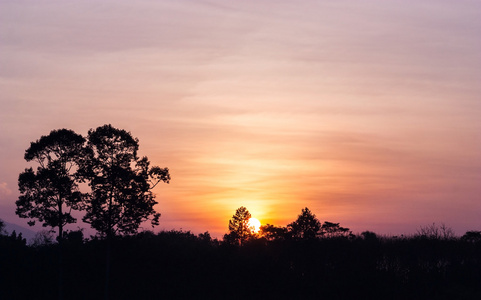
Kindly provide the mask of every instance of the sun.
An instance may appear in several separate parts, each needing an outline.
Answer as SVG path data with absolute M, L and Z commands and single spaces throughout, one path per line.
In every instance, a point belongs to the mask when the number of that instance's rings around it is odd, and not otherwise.
M 261 225 L 260 221 L 256 218 L 250 218 L 248 221 L 248 225 L 254 233 L 257 233 L 259 230 Z

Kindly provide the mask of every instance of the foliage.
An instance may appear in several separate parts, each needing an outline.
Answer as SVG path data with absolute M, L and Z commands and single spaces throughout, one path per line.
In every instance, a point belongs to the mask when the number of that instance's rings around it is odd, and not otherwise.
M 78 229 L 80 230 L 71 230 L 67 232 L 66 233 L 65 237 L 65 241 L 70 244 L 82 244 L 84 241 L 83 229 Z
M 322 224 L 321 229 L 321 235 L 327 237 L 331 238 L 334 237 L 345 237 L 349 235 L 350 233 L 349 228 L 345 228 L 340 226 L 339 223 L 334 223 L 326 221 Z
M 238 244 L 242 246 L 247 240 L 253 237 L 253 233 L 248 223 L 251 216 L 249 212 L 245 207 L 241 206 L 242 207 L 238 208 L 233 216 L 229 221 L 228 230 L 229 228 L 229 233 L 224 236 L 224 241 L 225 241 L 231 244 Z
M 43 230 L 38 232 L 37 232 L 32 240 L 31 245 L 34 247 L 38 247 L 50 245 L 54 243 L 54 239 L 53 234 L 51 230 Z
M 3 220 L 1 218 L 0 221 L 0 235 L 3 235 L 5 233 L 4 228 L 5 230 L 5 224 Z
M 82 178 L 87 180 L 91 188 L 92 192 L 86 206 L 86 214 L 82 220 L 88 223 L 102 235 L 107 237 L 119 234 L 131 234 L 137 231 L 141 223 L 147 220 L 151 221 L 152 226 L 159 224 L 160 213 L 156 212 L 153 207 L 157 204 L 155 197 L 151 190 L 158 182 L 162 181 L 168 183 L 170 179 L 168 168 L 151 167 L 147 157 L 138 158 L 137 153 L 139 147 L 138 140 L 127 131 L 114 128 L 110 125 L 104 125 L 88 132 L 87 154 L 81 165 Z
M 19 243 L 19 244 L 26 245 L 26 240 L 27 239 L 23 238 L 22 233 L 17 234 L 15 230 L 13 230 L 13 231 L 8 237 L 11 241 Z
M 288 231 L 286 227 L 275 226 L 270 224 L 267 224 L 260 227 L 260 236 L 264 238 L 268 241 L 281 240 L 286 239 L 287 235 L 288 235 Z
M 473 243 L 477 242 L 481 242 L 481 231 L 468 231 L 460 238 L 464 241 L 470 242 Z
M 18 185 L 21 194 L 16 202 L 17 207 L 16 214 L 23 218 L 30 218 L 29 225 L 33 226 L 36 218 L 45 227 L 59 228 L 58 236 L 62 239 L 64 226 L 77 221 L 71 214 L 71 209 L 80 209 L 83 196 L 78 187 L 79 182 L 76 172 L 76 164 L 83 155 L 83 146 L 85 139 L 71 130 L 61 129 L 51 131 L 49 135 L 43 136 L 38 140 L 32 143 L 25 153 L 25 161 L 36 161 L 39 165 L 35 172 L 32 167 L 27 169 L 19 175 Z
M 302 211 L 300 215 L 298 216 L 297 220 L 287 225 L 288 230 L 292 237 L 296 239 L 312 239 L 316 238 L 320 231 L 321 227 L 321 223 L 311 211 L 306 207 Z
M 217 240 L 212 238 L 210 233 L 207 231 L 203 233 L 200 233 L 198 236 L 198 237 L 201 241 L 205 241 L 204 242 L 209 244 L 213 243 L 217 243 L 218 242 Z
M 378 237 L 376 233 L 369 231 L 365 231 L 361 233 L 361 237 L 362 236 L 364 240 L 370 241 L 374 241 L 378 240 Z
M 421 226 L 417 231 L 417 232 L 416 236 L 420 238 L 431 239 L 446 239 L 444 240 L 453 239 L 455 236 L 454 231 L 449 227 L 448 227 L 443 223 L 440 225 L 436 225 L 434 222 L 433 224 L 424 226 Z
M 311 240 L 319 238 L 330 238 L 347 237 L 352 235 L 351 231 L 347 228 L 341 227 L 338 223 L 334 223 L 326 221 L 322 224 L 312 212 L 306 207 L 302 211 L 297 220 L 289 224 L 285 227 L 276 226 L 269 224 L 260 227 L 260 237 L 268 241 L 291 239 L 298 240 Z
M 306 243 L 302 240 L 284 239 L 265 241 L 258 240 L 246 243 L 241 247 L 230 247 L 224 244 L 207 243 L 205 236 L 182 231 L 165 231 L 157 233 L 146 232 L 125 236 L 119 236 L 113 239 L 112 258 L 111 299 L 225 299 L 227 295 L 235 299 L 450 299 L 481 299 L 481 242 L 473 242 L 460 239 L 431 239 L 382 237 L 374 240 L 367 238 L 373 234 L 363 234 L 351 239 L 327 238 L 313 239 Z M 59 244 L 55 243 L 41 247 L 31 247 L 0 235 L 0 290 L 2 299 L 51 299 L 56 293 L 56 287 L 52 282 L 60 270 L 57 259 Z M 98 299 L 102 297 L 104 260 L 107 241 L 100 239 L 69 241 L 67 232 L 64 247 L 64 299 Z

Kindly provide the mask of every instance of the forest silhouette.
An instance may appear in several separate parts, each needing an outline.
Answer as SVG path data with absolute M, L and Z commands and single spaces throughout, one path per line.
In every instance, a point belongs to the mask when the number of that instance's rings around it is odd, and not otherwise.
M 138 141 L 129 132 L 105 125 L 89 131 L 87 138 L 66 129 L 55 130 L 31 144 L 25 154 L 25 160 L 37 162 L 37 169 L 29 168 L 19 175 L 20 198 L 16 203 L 19 217 L 30 219 L 29 224 L 39 221 L 50 230 L 40 232 L 30 245 L 20 234 L 4 232 L 4 223 L 0 219 L 0 299 L 305 299 L 481 299 L 481 231 L 468 231 L 460 238 L 447 226 L 434 224 L 422 227 L 412 236 L 380 236 L 369 230 L 356 235 L 338 223 L 321 220 L 306 206 L 293 222 L 284 227 L 270 224 L 263 225 L 257 233 L 249 224 L 251 215 L 246 207 L 239 207 L 230 219 L 223 239 L 212 238 L 208 231 L 197 235 L 187 231 L 139 231 L 140 224 L 148 220 L 154 226 L 159 224 L 160 214 L 154 210 L 155 196 L 151 191 L 159 182 L 169 183 L 170 177 L 168 168 L 151 167 L 147 157 L 137 157 Z M 63 226 L 77 222 L 70 210 L 86 211 L 83 219 L 98 233 L 86 238 L 82 230 L 66 231 Z M 80 191 L 80 183 L 87 183 L 91 191 Z

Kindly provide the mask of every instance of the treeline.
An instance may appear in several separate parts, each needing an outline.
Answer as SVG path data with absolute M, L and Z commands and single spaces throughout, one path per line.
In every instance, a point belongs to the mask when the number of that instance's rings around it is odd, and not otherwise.
M 456 238 L 449 228 L 435 225 L 423 227 L 412 237 L 382 237 L 367 231 L 357 236 L 337 222 L 321 222 L 306 206 L 296 220 L 284 227 L 268 224 L 258 230 L 250 223 L 251 215 L 244 206 L 237 209 L 222 240 L 212 239 L 208 232 L 198 235 L 181 231 L 159 232 L 138 232 L 139 225 L 146 221 L 158 226 L 160 214 L 153 208 L 156 203 L 152 189 L 160 182 L 170 182 L 168 168 L 151 167 L 148 159 L 137 155 L 139 141 L 126 131 L 106 125 L 88 131 L 86 138 L 68 129 L 54 130 L 32 143 L 25 153 L 25 159 L 36 163 L 36 169 L 28 168 L 19 175 L 19 198 L 16 202 L 18 217 L 29 219 L 32 226 L 35 220 L 52 229 L 38 235 L 31 246 L 18 234 L 5 234 L 0 220 L 0 299 L 292 299 L 481 299 L 481 231 L 468 232 L 461 238 Z M 81 231 L 65 231 L 63 227 L 76 222 L 71 210 L 86 212 L 82 219 L 98 232 L 87 240 Z M 87 182 L 90 191 L 80 191 L 79 185 Z M 57 239 L 51 234 L 57 229 Z
M 355 235 L 306 239 L 269 239 L 264 237 L 252 238 L 245 241 L 242 246 L 214 239 L 207 233 L 196 235 L 189 232 L 171 231 L 156 233 L 148 231 L 122 237 L 118 236 L 111 240 L 110 299 L 321 299 L 481 299 L 481 238 L 446 238 L 417 235 L 399 238 L 378 236 L 371 232 Z M 104 299 L 104 274 L 106 266 L 105 255 L 108 244 L 106 240 L 93 237 L 86 241 L 80 231 L 66 233 L 60 250 L 59 243 L 46 243 L 42 245 L 27 246 L 24 239 L 7 235 L 0 235 L 0 299 L 50 299 L 57 298 L 59 271 L 63 272 L 63 299 Z M 61 250 L 63 256 L 62 268 L 58 258 Z
M 251 214 L 244 206 L 238 208 L 229 222 L 229 233 L 224 236 L 224 241 L 228 243 L 241 245 L 249 240 L 262 238 L 269 241 L 280 240 L 307 240 L 325 237 L 331 238 L 334 237 L 347 237 L 352 235 L 350 230 L 339 225 L 339 223 L 327 222 L 322 223 L 306 206 L 296 220 L 285 227 L 268 224 L 261 226 L 259 231 L 255 230 L 250 222 Z

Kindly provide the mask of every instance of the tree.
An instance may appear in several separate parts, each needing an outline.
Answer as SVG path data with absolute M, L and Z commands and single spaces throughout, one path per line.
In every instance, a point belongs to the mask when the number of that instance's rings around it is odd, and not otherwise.
M 361 233 L 361 237 L 362 236 L 364 240 L 369 241 L 377 241 L 378 239 L 378 237 L 376 233 L 369 231 L 365 231 Z
M 3 235 L 4 233 L 5 224 L 3 220 L 1 218 L 0 221 L 0 235 Z
M 326 221 L 322 224 L 321 229 L 321 234 L 331 238 L 332 237 L 340 237 L 349 235 L 350 231 L 349 228 L 345 228 L 340 226 L 339 223 L 334 223 Z
M 314 239 L 318 235 L 321 228 L 321 223 L 311 211 L 306 207 L 305 207 L 300 214 L 295 222 L 291 223 L 287 225 L 289 231 L 293 238 L 298 239 Z
M 44 230 L 37 232 L 32 240 L 31 246 L 35 247 L 47 246 L 53 244 L 54 238 L 52 232 L 49 230 Z
M 77 221 L 71 214 L 72 209 L 76 210 L 81 208 L 83 195 L 79 190 L 77 172 L 77 163 L 84 153 L 84 147 L 85 139 L 71 130 L 61 129 L 51 131 L 49 135 L 43 136 L 38 140 L 32 143 L 25 153 L 24 157 L 26 161 L 36 161 L 39 165 L 35 172 L 32 167 L 27 169 L 19 175 L 18 185 L 21 194 L 16 202 L 16 214 L 23 218 L 38 219 L 44 227 L 58 227 L 58 239 L 62 240 L 64 226 Z M 35 225 L 35 220 L 31 220 L 27 223 L 31 226 Z
M 461 238 L 461 240 L 473 243 L 480 242 L 481 240 L 481 231 L 467 231 Z
M 170 177 L 168 168 L 151 167 L 147 157 L 138 158 L 137 153 L 139 146 L 138 139 L 132 137 L 130 132 L 114 128 L 110 125 L 104 125 L 88 132 L 87 154 L 82 163 L 81 174 L 88 181 L 92 191 L 86 205 L 86 214 L 82 220 L 88 223 L 104 237 L 109 238 L 118 234 L 132 234 L 136 232 L 142 222 L 149 220 L 153 226 L 158 225 L 160 216 L 154 209 L 156 202 L 152 189 L 161 181 L 169 183 Z
M 281 240 L 285 239 L 288 231 L 286 227 L 280 227 L 269 224 L 260 227 L 260 235 L 269 241 L 277 240 Z
M 436 225 L 434 222 L 433 224 L 424 226 L 421 226 L 417 231 L 416 236 L 421 238 L 437 240 L 449 240 L 454 238 L 455 236 L 454 231 L 443 223 L 440 225 Z
M 224 236 L 224 241 L 234 244 L 238 244 L 242 246 L 247 240 L 253 236 L 251 229 L 248 223 L 251 216 L 249 212 L 245 207 L 241 206 L 241 207 L 237 209 L 235 213 L 229 222 L 229 233 Z

